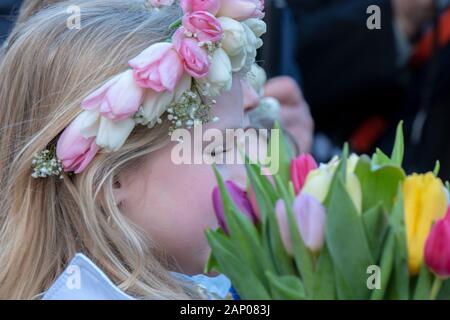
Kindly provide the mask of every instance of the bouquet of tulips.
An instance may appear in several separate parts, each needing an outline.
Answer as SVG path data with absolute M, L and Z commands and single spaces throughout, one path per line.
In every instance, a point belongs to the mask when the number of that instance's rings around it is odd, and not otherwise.
M 212 195 L 220 226 L 217 230 L 208 230 L 206 234 L 212 250 L 205 271 L 215 270 L 229 277 L 241 299 L 432 299 L 449 297 L 446 278 L 450 276 L 450 219 L 448 189 L 437 176 L 439 169 L 438 161 L 433 173 L 406 175 L 402 167 L 404 148 L 402 127 L 400 123 L 391 157 L 379 150 L 372 156 L 348 154 L 348 146 L 344 147 L 342 155 L 325 164 L 318 165 L 310 155 L 302 155 L 294 159 L 285 139 L 281 134 L 277 141 L 280 165 L 279 170 L 269 175 L 262 175 L 263 167 L 247 160 L 246 166 L 249 179 L 248 190 L 242 190 L 230 181 L 224 181 L 216 169 L 218 186 Z

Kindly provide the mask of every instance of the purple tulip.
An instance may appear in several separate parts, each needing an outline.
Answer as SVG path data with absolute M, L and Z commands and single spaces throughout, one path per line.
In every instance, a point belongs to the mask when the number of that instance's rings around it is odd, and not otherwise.
M 234 183 L 231 181 L 226 181 L 225 186 L 232 200 L 238 209 L 243 213 L 254 223 L 258 220 L 253 210 L 250 202 L 247 196 L 247 193 L 241 189 Z M 219 188 L 215 187 L 212 194 L 214 210 L 220 226 L 228 235 L 228 230 L 225 219 L 223 202 L 222 201 Z
M 293 213 L 296 220 L 298 230 L 306 247 L 313 252 L 317 252 L 322 249 L 324 242 L 325 223 L 326 217 L 325 209 L 320 202 L 313 197 L 306 194 L 300 194 L 295 198 L 293 206 Z M 282 240 L 287 252 L 292 255 L 292 245 L 289 227 L 289 222 L 285 205 L 283 200 L 278 200 L 275 210 L 280 230 Z

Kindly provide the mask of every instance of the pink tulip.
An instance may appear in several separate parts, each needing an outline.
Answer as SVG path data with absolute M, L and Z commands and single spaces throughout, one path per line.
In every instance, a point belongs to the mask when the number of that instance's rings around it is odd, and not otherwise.
M 183 73 L 183 64 L 181 58 L 174 49 L 172 44 L 165 42 L 161 42 L 152 45 L 135 58 L 129 61 L 129 65 L 134 69 L 134 77 L 138 85 L 144 88 L 150 88 L 157 92 L 161 92 L 165 90 L 173 91 L 178 83 Z
M 174 2 L 174 0 L 149 0 L 151 5 L 154 7 L 159 8 L 165 6 L 171 6 Z
M 86 110 L 98 110 L 103 116 L 115 121 L 123 120 L 128 118 L 137 112 L 142 102 L 143 96 L 143 89 L 138 86 L 134 80 L 131 69 L 115 77 L 84 99 L 82 103 L 82 108 Z
M 295 193 L 298 194 L 302 189 L 306 181 L 308 174 L 313 170 L 318 168 L 317 164 L 313 157 L 309 154 L 304 154 L 293 160 L 292 160 L 290 168 L 291 175 L 291 179 L 294 186 Z
M 301 194 L 296 197 L 293 206 L 293 213 L 296 220 L 298 230 L 306 247 L 312 252 L 316 252 L 320 251 L 324 243 L 325 222 L 326 218 L 325 209 L 315 198 L 305 194 Z M 275 210 L 280 230 L 282 241 L 288 253 L 292 254 L 292 245 L 288 217 L 284 201 L 282 200 L 277 201 Z
M 246 192 L 239 188 L 236 184 L 231 181 L 226 181 L 225 186 L 232 200 L 238 209 L 254 223 L 258 220 L 247 197 Z M 219 189 L 217 186 L 213 191 L 213 196 L 212 194 L 214 210 L 220 226 L 224 231 L 224 232 L 228 234 L 228 229 L 226 223 L 223 204 Z
M 450 278 L 450 207 L 445 217 L 434 224 L 431 230 L 425 245 L 425 263 L 437 276 L 444 278 Z
M 246 20 L 250 18 L 257 18 L 262 19 L 264 16 L 264 0 L 221 0 L 221 6 L 217 16 L 225 16 L 240 21 Z
M 205 49 L 201 48 L 198 41 L 192 38 L 189 38 L 184 35 L 185 29 L 181 28 L 173 35 L 173 41 L 176 49 L 178 53 L 182 58 L 184 65 L 185 70 L 192 76 L 197 79 L 205 77 L 208 74 L 210 66 L 210 61 L 208 57 L 208 54 Z
M 85 118 L 79 116 L 64 130 L 57 142 L 57 156 L 62 162 L 63 167 L 65 172 L 75 172 L 75 174 L 81 173 L 88 166 L 99 150 L 99 146 L 95 144 L 96 137 L 85 138 L 81 133 L 82 122 Z
M 210 13 L 214 15 L 216 15 L 220 7 L 220 1 L 218 0 L 180 0 L 180 4 L 185 14 L 186 13 L 191 13 L 197 11 L 205 11 Z
M 220 23 L 215 16 L 208 12 L 202 11 L 196 11 L 198 12 L 189 13 L 185 14 L 182 20 L 183 27 L 187 30 L 194 34 L 197 39 L 201 42 L 205 42 L 209 41 L 214 43 L 221 40 L 223 33 L 222 28 Z

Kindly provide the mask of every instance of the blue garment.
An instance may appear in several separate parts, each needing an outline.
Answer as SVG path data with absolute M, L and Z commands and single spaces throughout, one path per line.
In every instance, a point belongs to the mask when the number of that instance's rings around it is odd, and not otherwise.
M 135 298 L 125 293 L 112 282 L 91 260 L 79 252 L 71 261 L 63 273 L 57 279 L 53 285 L 47 290 L 43 296 L 43 300 L 135 300 Z M 231 284 L 228 278 L 222 275 L 215 277 L 208 277 L 204 275 L 190 276 L 177 273 L 172 273 L 175 277 L 179 277 L 185 280 L 194 282 L 200 287 L 205 289 L 213 296 L 224 299 L 230 291 Z

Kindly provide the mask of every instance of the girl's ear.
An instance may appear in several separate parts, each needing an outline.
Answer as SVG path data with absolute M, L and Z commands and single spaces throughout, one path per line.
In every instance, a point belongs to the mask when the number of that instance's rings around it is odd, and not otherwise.
M 126 193 L 125 186 L 121 177 L 119 174 L 114 176 L 113 181 L 113 193 L 115 202 L 118 207 L 122 205 L 126 198 Z

